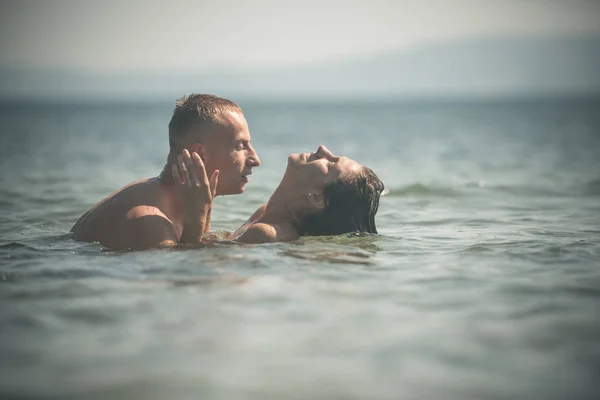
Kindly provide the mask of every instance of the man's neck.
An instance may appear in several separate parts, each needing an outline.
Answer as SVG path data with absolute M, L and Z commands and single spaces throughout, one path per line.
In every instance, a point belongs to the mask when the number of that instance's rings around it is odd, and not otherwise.
M 173 165 L 177 165 L 177 155 L 171 152 L 170 152 L 167 158 L 167 161 L 163 169 L 158 177 L 159 182 L 164 185 L 173 185 L 175 181 L 174 180 L 172 171 Z
M 172 169 L 173 165 L 177 165 L 177 154 L 169 153 L 166 163 L 158 177 L 156 179 L 161 187 L 161 190 L 164 196 L 165 206 L 168 211 L 168 215 L 172 222 L 178 225 L 182 220 L 184 216 L 182 209 L 182 201 L 180 193 L 175 184 L 175 179 L 173 178 Z

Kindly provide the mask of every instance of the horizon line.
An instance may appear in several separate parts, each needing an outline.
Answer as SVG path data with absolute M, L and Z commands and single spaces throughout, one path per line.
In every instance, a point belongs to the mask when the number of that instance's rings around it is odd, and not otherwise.
M 326 97 L 317 95 L 313 97 L 305 96 L 237 96 L 225 95 L 225 97 L 238 103 L 272 104 L 276 103 L 287 104 L 413 104 L 420 104 L 424 103 L 433 104 L 463 103 L 467 104 L 478 103 L 498 103 L 515 102 L 519 103 L 569 101 L 600 101 L 600 90 L 594 92 L 582 93 L 563 93 L 543 94 L 539 93 L 523 94 L 506 94 L 445 95 L 363 96 Z M 93 96 L 87 97 L 81 97 L 75 96 L 71 97 L 49 96 L 35 99 L 31 97 L 17 97 L 13 96 L 7 97 L 0 95 L 0 108 L 10 108 L 14 106 L 78 106 L 82 107 L 93 106 L 132 105 L 157 105 L 175 104 L 176 98 L 168 99 L 164 96 L 124 97 Z
M 559 39 L 576 40 L 600 40 L 600 33 L 547 34 L 524 34 L 483 35 L 461 38 L 457 38 L 435 41 L 426 41 L 418 45 L 404 46 L 359 54 L 342 55 L 338 57 L 315 59 L 308 62 L 280 65 L 256 65 L 244 67 L 237 67 L 233 65 L 191 66 L 178 69 L 152 69 L 130 68 L 99 70 L 76 67 L 41 67 L 22 65 L 0 65 L 0 73 L 59 74 L 79 75 L 81 77 L 93 76 L 98 77 L 109 77 L 135 75 L 146 75 L 151 76 L 173 74 L 203 74 L 226 73 L 262 73 L 287 70 L 297 68 L 316 68 L 329 66 L 333 64 L 372 60 L 378 57 L 383 57 L 394 54 L 399 55 L 407 55 L 414 52 L 429 48 L 458 46 L 462 44 L 475 44 L 490 41 L 500 41 L 509 40 L 516 41 L 555 40 Z

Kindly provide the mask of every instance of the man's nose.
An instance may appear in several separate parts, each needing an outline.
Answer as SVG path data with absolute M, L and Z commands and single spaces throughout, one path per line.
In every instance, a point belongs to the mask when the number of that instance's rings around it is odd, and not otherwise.
M 260 158 L 259 158 L 257 153 L 254 148 L 251 148 L 249 154 L 247 161 L 248 164 L 253 167 L 257 167 L 261 165 Z

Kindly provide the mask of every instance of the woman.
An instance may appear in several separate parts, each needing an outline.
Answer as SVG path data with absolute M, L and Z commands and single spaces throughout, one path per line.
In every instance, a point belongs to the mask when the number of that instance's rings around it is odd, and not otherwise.
M 279 185 L 270 198 L 267 204 L 260 207 L 247 222 L 232 234 L 228 239 L 246 243 L 263 243 L 295 240 L 304 235 L 318 236 L 323 235 L 334 235 L 351 232 L 360 232 L 377 233 L 374 218 L 378 208 L 380 195 L 385 187 L 372 170 L 346 157 L 333 155 L 326 147 L 320 146 L 316 152 L 290 155 L 285 173 Z

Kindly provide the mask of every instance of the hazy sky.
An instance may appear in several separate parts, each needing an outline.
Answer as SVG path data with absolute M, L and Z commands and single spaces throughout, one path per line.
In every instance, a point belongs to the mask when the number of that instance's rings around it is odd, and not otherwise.
M 442 41 L 481 36 L 514 35 L 556 35 L 600 34 L 600 1 L 505 0 L 335 1 L 254 1 L 250 0 L 206 1 L 83 1 L 0 1 L 0 66 L 44 68 L 72 68 L 93 71 L 143 70 L 184 70 L 225 65 L 243 68 L 302 64 L 351 55 L 360 55 Z

